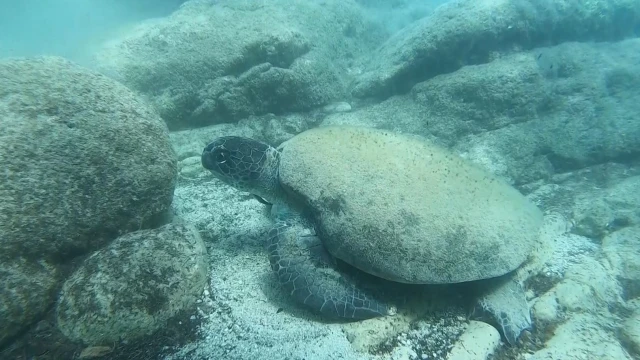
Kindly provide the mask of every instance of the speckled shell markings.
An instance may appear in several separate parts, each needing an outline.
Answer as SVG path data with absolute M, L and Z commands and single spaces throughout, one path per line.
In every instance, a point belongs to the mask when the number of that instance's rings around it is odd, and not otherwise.
M 449 283 L 469 281 L 499 276 L 514 270 L 527 259 L 537 238 L 542 219 L 541 211 L 514 188 L 481 168 L 421 138 L 362 127 L 337 126 L 316 128 L 298 135 L 281 146 L 280 181 L 287 190 L 304 201 L 313 210 L 321 238 L 331 254 L 362 270 L 386 279 L 408 283 Z

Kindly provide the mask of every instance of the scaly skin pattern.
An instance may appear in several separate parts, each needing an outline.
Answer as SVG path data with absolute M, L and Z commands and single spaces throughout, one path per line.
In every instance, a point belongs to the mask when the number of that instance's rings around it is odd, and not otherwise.
M 292 215 L 285 219 L 279 219 L 269 233 L 268 238 L 268 247 L 269 259 L 272 269 L 276 274 L 281 285 L 295 301 L 320 314 L 329 318 L 342 318 L 360 320 L 388 315 L 392 313 L 390 308 L 363 290 L 351 283 L 338 272 L 330 261 L 323 260 L 323 256 L 317 254 L 323 251 L 328 255 L 317 237 L 303 235 L 307 232 L 302 221 L 298 221 L 298 216 Z
M 283 195 L 277 179 L 279 155 L 278 151 L 269 145 L 254 140 L 233 136 L 227 136 L 218 138 L 206 146 L 201 156 L 201 162 L 204 168 L 208 169 L 212 174 L 227 184 L 240 190 L 249 192 L 272 202 L 277 198 L 281 198 Z
M 201 158 L 203 166 L 228 185 L 250 192 L 263 198 L 270 203 L 278 203 L 278 210 L 274 216 L 276 223 L 269 233 L 268 240 L 268 249 L 271 266 L 283 288 L 288 292 L 295 302 L 300 303 L 308 309 L 330 318 L 341 318 L 357 320 L 367 319 L 392 314 L 392 309 L 349 281 L 338 272 L 318 237 L 307 235 L 313 227 L 306 222 L 301 214 L 286 205 L 288 198 L 277 181 L 279 154 L 275 148 L 251 139 L 228 136 L 217 139 L 205 147 Z

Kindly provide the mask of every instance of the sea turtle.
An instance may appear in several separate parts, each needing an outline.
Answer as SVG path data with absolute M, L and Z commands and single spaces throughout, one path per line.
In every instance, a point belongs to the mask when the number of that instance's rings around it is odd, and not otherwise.
M 356 319 L 364 319 L 391 314 L 392 308 L 370 293 L 344 278 L 337 270 L 333 260 L 337 258 L 366 273 L 392 281 L 410 284 L 448 284 L 495 278 L 511 273 L 527 260 L 537 240 L 542 217 L 541 211 L 515 189 L 491 174 L 423 138 L 364 127 L 330 126 L 311 129 L 297 135 L 276 148 L 253 139 L 231 136 L 217 138 L 205 147 L 201 157 L 203 166 L 228 185 L 252 193 L 262 202 L 273 205 L 271 212 L 276 223 L 269 233 L 268 251 L 271 265 L 280 282 L 296 301 L 327 316 Z M 522 330 L 531 325 L 529 311 L 523 290 L 514 279 L 493 286 L 479 302 L 500 321 L 503 333 L 509 342 L 515 341 Z

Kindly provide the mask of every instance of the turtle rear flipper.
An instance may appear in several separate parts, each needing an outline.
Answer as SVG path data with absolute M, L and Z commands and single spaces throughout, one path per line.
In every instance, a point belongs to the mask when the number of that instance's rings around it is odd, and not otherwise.
M 373 318 L 393 314 L 391 308 L 363 289 L 345 279 L 337 270 L 330 254 L 326 250 L 318 237 L 306 235 L 308 228 L 294 216 L 287 219 L 278 221 L 269 233 L 268 246 L 269 258 L 272 269 L 276 272 L 280 284 L 286 289 L 296 302 L 308 308 L 325 316 L 358 320 Z
M 482 310 L 493 318 L 493 321 L 499 328 L 504 337 L 510 345 L 515 345 L 521 333 L 525 330 L 531 329 L 532 323 L 530 312 L 527 300 L 523 289 L 512 274 L 508 274 L 498 278 L 479 281 L 483 284 L 488 287 L 478 300 L 478 305 Z

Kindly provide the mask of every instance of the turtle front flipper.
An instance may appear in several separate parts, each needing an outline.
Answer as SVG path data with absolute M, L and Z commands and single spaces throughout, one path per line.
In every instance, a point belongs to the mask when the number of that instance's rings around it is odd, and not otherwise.
M 345 279 L 337 270 L 330 254 L 326 251 L 319 238 L 310 233 L 309 228 L 295 216 L 279 220 L 269 233 L 269 243 L 268 248 L 271 267 L 276 272 L 280 284 L 286 289 L 296 302 L 301 304 L 314 311 L 328 317 L 361 320 L 388 315 L 393 313 L 391 308 L 361 288 Z

